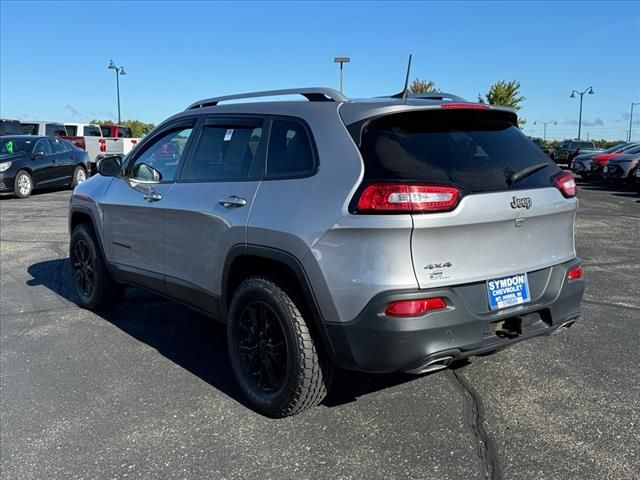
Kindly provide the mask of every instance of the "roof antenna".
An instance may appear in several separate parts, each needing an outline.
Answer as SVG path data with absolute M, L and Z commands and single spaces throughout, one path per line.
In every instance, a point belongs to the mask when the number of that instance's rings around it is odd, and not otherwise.
M 411 64 L 412 58 L 412 54 L 410 54 L 409 57 L 405 80 L 404 87 L 403 91 L 400 92 L 391 96 L 391 98 L 400 98 L 405 101 L 409 94 L 408 86 Z

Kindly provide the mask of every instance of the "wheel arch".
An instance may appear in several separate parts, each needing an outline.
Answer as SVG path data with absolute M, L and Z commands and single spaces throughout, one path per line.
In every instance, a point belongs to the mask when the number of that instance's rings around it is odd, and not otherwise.
M 87 224 L 93 231 L 94 235 L 97 240 L 100 251 L 108 270 L 111 270 L 102 244 L 102 239 L 91 211 L 88 207 L 80 206 L 75 206 L 70 213 L 69 222 L 69 234 L 71 235 L 76 227 L 82 224 Z
M 301 307 L 307 310 L 302 314 L 311 319 L 309 328 L 320 340 L 325 351 L 333 360 L 335 356 L 334 350 L 326 329 L 323 318 L 308 277 L 301 262 L 294 256 L 287 252 L 274 248 L 255 245 L 236 245 L 228 252 L 223 271 L 220 304 L 221 317 L 226 321 L 230 303 L 236 289 L 245 279 L 255 275 L 264 274 L 280 282 L 290 295 L 302 302 Z

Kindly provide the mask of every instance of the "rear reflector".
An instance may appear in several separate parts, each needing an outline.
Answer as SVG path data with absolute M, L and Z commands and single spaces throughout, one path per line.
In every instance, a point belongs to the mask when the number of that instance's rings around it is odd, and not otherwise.
M 446 303 L 442 298 L 437 297 L 435 298 L 412 300 L 403 300 L 390 303 L 385 310 L 385 314 L 388 316 L 399 317 L 410 317 L 419 316 L 429 311 L 442 309 L 446 308 Z
M 392 183 L 375 183 L 367 186 L 358 199 L 357 208 L 358 212 L 380 212 L 399 213 L 442 212 L 452 210 L 458 203 L 460 196 L 460 190 L 454 187 L 398 184 Z
M 441 104 L 441 109 L 463 109 L 484 110 L 490 110 L 490 107 L 487 105 L 475 103 L 445 103 Z
M 566 171 L 562 171 L 553 176 L 552 180 L 554 184 L 561 192 L 566 198 L 571 198 L 576 196 L 576 184 L 573 176 L 570 172 Z
M 575 280 L 582 279 L 583 275 L 583 270 L 581 265 L 577 265 L 569 270 L 567 274 L 567 279 L 570 280 Z

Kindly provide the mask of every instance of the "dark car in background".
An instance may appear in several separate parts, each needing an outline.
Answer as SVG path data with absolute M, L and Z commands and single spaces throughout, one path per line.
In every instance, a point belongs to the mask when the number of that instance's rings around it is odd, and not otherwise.
M 580 154 L 589 153 L 601 152 L 601 150 L 597 149 L 594 143 L 590 141 L 570 140 L 565 140 L 556 148 L 554 156 L 554 161 L 559 164 L 565 164 L 570 165 L 573 159 Z
M 21 124 L 18 120 L 8 119 L 0 119 L 0 136 L 11 135 L 20 135 L 22 132 Z
M 67 186 L 74 187 L 86 179 L 89 165 L 89 158 L 86 152 L 62 139 L 53 137 L 26 135 L 15 135 L 0 137 L 0 193 L 12 193 L 19 198 L 27 198 L 35 188 L 49 188 Z

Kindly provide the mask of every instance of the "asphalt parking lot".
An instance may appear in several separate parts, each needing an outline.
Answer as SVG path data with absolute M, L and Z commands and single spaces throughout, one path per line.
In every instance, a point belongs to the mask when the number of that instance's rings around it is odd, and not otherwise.
M 640 479 L 640 248 L 640 195 L 630 189 L 582 184 L 576 234 L 578 254 L 584 259 L 587 286 L 581 322 L 562 334 L 530 341 L 452 369 L 424 376 L 340 374 L 334 392 L 323 405 L 296 417 L 276 421 L 262 417 L 244 406 L 229 369 L 223 329 L 186 308 L 140 290 L 128 290 L 125 302 L 109 313 L 98 315 L 76 307 L 67 266 L 68 236 L 66 218 L 70 191 L 35 193 L 29 200 L 0 199 L 1 466 L 4 479 L 248 479 L 487 479 Z

